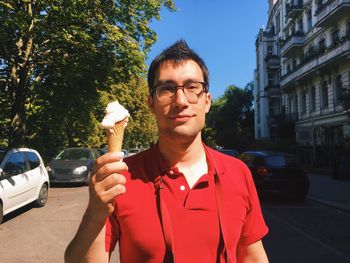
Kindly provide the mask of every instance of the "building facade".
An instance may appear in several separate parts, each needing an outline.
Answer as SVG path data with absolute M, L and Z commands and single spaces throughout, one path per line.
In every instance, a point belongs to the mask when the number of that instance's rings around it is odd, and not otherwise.
M 255 80 L 254 98 L 255 102 L 255 139 L 270 139 L 275 136 L 276 116 L 282 116 L 295 121 L 296 139 L 299 144 L 309 145 L 330 144 L 334 145 L 341 144 L 345 138 L 350 137 L 350 114 L 343 104 L 344 94 L 348 93 L 350 88 L 350 0 L 269 0 L 269 17 L 266 29 L 260 29 L 256 42 L 257 65 L 254 76 Z M 274 63 L 279 63 L 278 68 Z

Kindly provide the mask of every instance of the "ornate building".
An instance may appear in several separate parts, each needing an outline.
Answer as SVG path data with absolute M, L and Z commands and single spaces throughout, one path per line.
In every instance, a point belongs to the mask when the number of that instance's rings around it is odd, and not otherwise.
M 266 29 L 261 29 L 256 40 L 256 68 L 254 76 L 255 82 L 254 94 L 255 106 L 255 139 L 273 139 L 276 131 L 276 117 L 281 116 L 295 121 L 296 139 L 298 143 L 307 145 L 324 144 L 341 144 L 345 137 L 350 137 L 350 111 L 344 108 L 343 103 L 344 94 L 349 92 L 350 87 L 350 0 L 269 0 L 269 16 Z

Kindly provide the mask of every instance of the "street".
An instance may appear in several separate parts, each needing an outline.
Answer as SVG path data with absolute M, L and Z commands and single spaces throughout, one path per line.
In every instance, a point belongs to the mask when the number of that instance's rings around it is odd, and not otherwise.
M 271 263 L 293 263 L 297 262 L 340 263 L 350 262 L 350 214 L 342 211 L 307 200 L 303 203 L 297 203 L 287 200 L 282 200 L 278 198 L 262 200 L 263 212 L 271 233 L 263 240 Z M 87 186 L 78 187 L 59 187 L 50 189 L 48 204 L 42 208 L 36 208 L 32 206 L 28 206 L 6 217 L 4 222 L 0 227 L 1 244 L 0 249 L 0 262 L 5 263 L 23 262 L 27 263 L 42 262 L 63 262 L 64 249 L 75 233 L 87 203 Z M 118 262 L 118 254 L 114 253 L 111 262 Z
M 278 200 L 277 198 L 262 201 L 263 212 L 267 223 L 271 231 L 263 241 L 271 263 L 279 262 L 290 263 L 314 262 L 323 263 L 331 263 L 335 262 L 340 263 L 350 262 L 350 214 L 348 213 L 307 200 L 303 203 L 299 203 L 286 200 Z

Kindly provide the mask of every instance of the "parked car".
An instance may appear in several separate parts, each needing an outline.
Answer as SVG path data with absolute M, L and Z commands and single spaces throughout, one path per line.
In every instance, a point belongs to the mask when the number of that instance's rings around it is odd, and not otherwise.
M 39 153 L 33 149 L 25 148 L 16 148 L 8 151 L 0 150 L 0 223 L 2 222 L 3 216 L 19 208 L 32 202 L 35 202 L 36 206 L 41 207 L 45 205 L 48 199 L 49 179 L 45 166 Z
M 217 150 L 220 152 L 228 155 L 229 155 L 233 157 L 238 157 L 239 153 L 237 150 L 231 149 L 221 148 Z
M 101 148 L 99 149 L 102 153 L 102 155 L 108 152 L 108 148 L 106 146 L 105 148 Z M 124 153 L 124 158 L 128 156 L 128 150 L 124 149 L 120 150 Z
M 88 184 L 92 169 L 95 161 L 99 156 L 103 155 L 103 151 L 101 149 L 93 148 L 85 148 L 78 147 L 74 148 L 67 148 L 61 151 L 54 160 L 48 163 L 46 168 L 48 172 L 51 183 L 73 183 Z
M 309 179 L 306 171 L 298 161 L 295 155 L 281 152 L 263 151 L 247 151 L 238 156 L 240 159 L 247 164 L 252 174 L 257 189 L 261 194 L 268 193 L 279 193 L 287 196 L 291 196 L 300 201 L 304 200 L 308 192 L 309 186 Z
M 140 148 L 132 148 L 128 150 L 128 156 L 131 156 L 140 152 L 144 150 Z

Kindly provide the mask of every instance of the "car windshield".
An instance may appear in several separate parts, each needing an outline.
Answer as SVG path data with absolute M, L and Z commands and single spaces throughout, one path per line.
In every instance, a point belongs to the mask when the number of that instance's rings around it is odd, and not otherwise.
M 89 150 L 83 149 L 65 149 L 55 158 L 58 160 L 85 160 L 89 159 L 90 155 L 90 154 Z
M 288 155 L 272 155 L 274 156 L 269 156 L 265 157 L 265 162 L 267 166 L 272 167 L 283 167 L 300 166 L 298 162 L 294 156 Z
M 6 152 L 1 150 L 0 151 L 0 165 L 3 160 L 6 154 Z
M 238 156 L 238 152 L 235 150 L 221 149 L 222 150 L 218 150 L 223 153 L 231 156 L 236 157 Z

